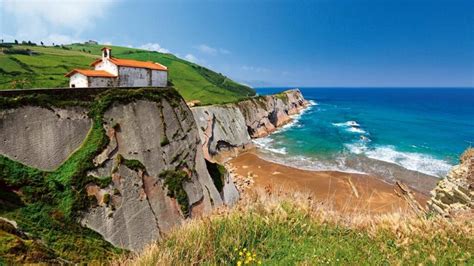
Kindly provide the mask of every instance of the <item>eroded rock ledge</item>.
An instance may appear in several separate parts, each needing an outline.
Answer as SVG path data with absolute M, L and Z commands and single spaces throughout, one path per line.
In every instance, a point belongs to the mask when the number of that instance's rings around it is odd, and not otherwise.
M 444 216 L 450 216 L 456 213 L 468 210 L 472 210 L 474 207 L 474 148 L 470 148 L 464 152 L 460 159 L 460 164 L 453 167 L 444 179 L 442 179 L 431 193 L 432 197 L 428 202 L 428 206 L 430 210 L 435 212 Z
M 266 136 L 274 131 L 278 128 L 292 121 L 291 115 L 299 114 L 309 104 L 298 89 L 293 89 L 274 95 L 257 97 L 236 103 L 229 104 L 198 107 L 193 107 L 192 111 L 199 129 L 199 133 L 203 147 L 204 156 L 208 159 L 218 158 L 223 155 L 227 156 L 235 154 L 242 150 L 253 147 L 251 138 L 257 138 Z

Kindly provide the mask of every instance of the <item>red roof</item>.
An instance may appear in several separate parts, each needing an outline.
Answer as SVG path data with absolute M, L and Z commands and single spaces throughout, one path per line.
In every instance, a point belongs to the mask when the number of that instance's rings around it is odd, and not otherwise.
M 130 67 L 141 68 L 145 68 L 154 70 L 167 71 L 167 67 L 162 65 L 158 63 L 142 61 L 127 59 L 110 58 L 109 61 L 118 66 Z M 103 59 L 98 59 L 91 64 L 91 66 L 94 66 L 103 61 L 101 60 Z
M 98 77 L 111 78 L 115 78 L 116 76 L 106 71 L 102 70 L 97 70 L 79 69 L 75 69 L 64 75 L 67 77 L 69 77 L 75 74 L 75 73 L 79 73 L 86 76 L 91 77 Z

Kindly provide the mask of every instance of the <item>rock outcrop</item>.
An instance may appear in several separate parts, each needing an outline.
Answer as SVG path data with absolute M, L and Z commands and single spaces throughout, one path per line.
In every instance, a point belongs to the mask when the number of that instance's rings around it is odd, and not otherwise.
M 203 149 L 204 155 L 208 160 L 220 154 L 227 153 L 236 153 L 244 149 L 252 147 L 251 139 L 248 133 L 244 118 L 242 113 L 238 107 L 232 104 L 220 106 L 208 106 L 191 108 L 199 129 L 199 133 Z
M 87 110 L 78 107 L 64 108 L 47 108 L 35 106 L 25 106 L 15 109 L 0 110 L 0 154 L 4 155 L 14 160 L 30 166 L 44 170 L 54 170 L 67 159 L 69 155 L 79 147 L 86 137 L 91 125 L 91 121 L 87 115 Z
M 460 211 L 471 210 L 474 208 L 474 149 L 470 148 L 464 152 L 460 159 L 460 164 L 453 167 L 444 179 L 439 182 L 435 189 L 431 192 L 432 197 L 428 202 L 428 206 L 430 210 L 445 216 L 449 216 Z
M 263 96 L 240 102 L 237 104 L 243 115 L 244 116 L 249 135 L 253 138 L 257 138 L 266 136 L 274 131 L 278 128 L 290 122 L 291 118 L 290 116 L 298 113 L 308 105 L 308 103 L 303 97 L 301 93 L 297 88 L 293 90 L 288 90 L 276 95 Z
M 133 250 L 139 250 L 152 241 L 159 239 L 160 235 L 167 232 L 174 226 L 181 223 L 187 216 L 194 217 L 210 211 L 213 207 L 222 205 L 223 201 L 207 170 L 200 145 L 200 139 L 191 113 L 184 102 L 174 107 L 165 101 L 159 103 L 143 100 L 123 105 L 115 105 L 104 114 L 105 127 L 110 139 L 109 145 L 94 161 L 103 166 L 89 173 L 97 177 L 112 176 L 112 182 L 107 188 L 100 188 L 95 185 L 88 189 L 90 195 L 95 196 L 99 204 L 85 214 L 82 223 L 103 235 L 105 239 L 117 246 Z M 187 173 L 190 178 L 184 183 L 183 188 L 188 198 L 189 214 L 184 211 L 188 206 L 181 206 L 177 199 L 167 196 L 170 192 L 161 175 L 167 171 L 173 171 L 179 169 Z M 127 161 L 139 162 L 143 169 L 131 169 Z
M 223 166 L 213 162 L 216 156 L 225 152 L 236 152 L 253 146 L 250 138 L 265 136 L 280 126 L 291 121 L 291 117 L 307 105 L 298 89 L 271 96 L 258 97 L 229 105 L 189 108 L 181 97 L 172 89 L 148 89 L 110 90 L 90 96 L 86 91 L 72 95 L 41 95 L 40 100 L 33 98 L 3 98 L 0 113 L 0 190 L 26 200 L 17 206 L 21 208 L 33 202 L 42 202 L 54 215 L 53 220 L 73 222 L 76 218 L 82 225 L 99 233 L 106 240 L 116 246 L 137 252 L 148 244 L 159 239 L 171 229 L 188 218 L 200 216 L 224 204 L 234 204 L 240 197 L 230 173 Z M 22 221 L 38 219 L 26 211 Z M 79 229 L 70 234 L 81 234 Z
M 171 89 L 135 89 L 131 90 L 111 90 L 98 95 L 92 101 L 87 97 L 71 98 L 67 95 L 60 96 L 41 95 L 46 101 L 1 99 L 5 104 L 0 109 L 0 192 L 5 191 L 14 195 L 22 193 L 22 186 L 30 186 L 25 189 L 31 199 L 26 204 L 42 199 L 41 195 L 31 193 L 38 191 L 47 191 L 45 196 L 66 194 L 69 190 L 73 196 L 65 200 L 55 197 L 46 203 L 60 217 L 66 215 L 79 221 L 82 225 L 99 233 L 103 238 L 117 247 L 137 251 L 154 241 L 186 219 L 200 216 L 224 204 L 231 204 L 238 200 L 239 195 L 229 175 L 211 176 L 203 154 L 199 133 L 192 112 L 177 92 Z M 69 204 L 66 208 L 53 204 Z M 74 214 L 66 213 L 70 209 Z
M 283 92 L 279 94 L 266 96 L 258 97 L 232 104 L 227 104 L 219 106 L 211 106 L 195 107 L 191 109 L 197 123 L 205 157 L 210 160 L 218 155 L 232 153 L 230 154 L 253 147 L 251 138 L 263 137 L 273 132 L 278 128 L 292 121 L 291 115 L 299 114 L 308 104 L 298 89 Z

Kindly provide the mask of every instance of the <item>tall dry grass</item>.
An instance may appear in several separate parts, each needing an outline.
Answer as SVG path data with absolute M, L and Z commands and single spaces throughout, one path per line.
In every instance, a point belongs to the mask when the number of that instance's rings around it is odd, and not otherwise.
M 474 249 L 474 229 L 472 212 L 449 220 L 439 217 L 431 217 L 421 218 L 410 212 L 375 215 L 361 214 L 353 212 L 343 213 L 332 210 L 326 206 L 312 200 L 309 195 L 297 193 L 291 195 L 261 191 L 250 192 L 233 208 L 220 208 L 207 217 L 190 221 L 169 233 L 163 240 L 147 247 L 143 252 L 119 259 L 115 264 L 124 265 L 166 265 L 237 264 L 240 260 L 238 254 L 243 248 L 257 255 L 263 264 L 276 265 L 300 264 L 304 265 L 325 264 L 443 264 L 450 263 L 455 264 L 474 263 L 472 256 Z

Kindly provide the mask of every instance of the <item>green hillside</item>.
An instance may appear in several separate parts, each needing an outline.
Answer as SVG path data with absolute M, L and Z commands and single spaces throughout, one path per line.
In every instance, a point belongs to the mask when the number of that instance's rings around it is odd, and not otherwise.
M 94 45 L 72 44 L 74 45 L 50 47 L 23 45 L 1 45 L 0 50 L 0 89 L 44 88 L 55 87 L 67 87 L 68 79 L 63 75 L 74 68 L 89 68 L 92 61 L 100 57 L 102 45 Z M 187 101 L 198 100 L 203 104 L 230 102 L 254 95 L 255 91 L 248 87 L 237 83 L 223 75 L 193 63 L 181 59 L 171 54 L 165 54 L 157 52 L 116 46 L 111 46 L 113 57 L 159 62 L 169 68 L 169 81 Z

